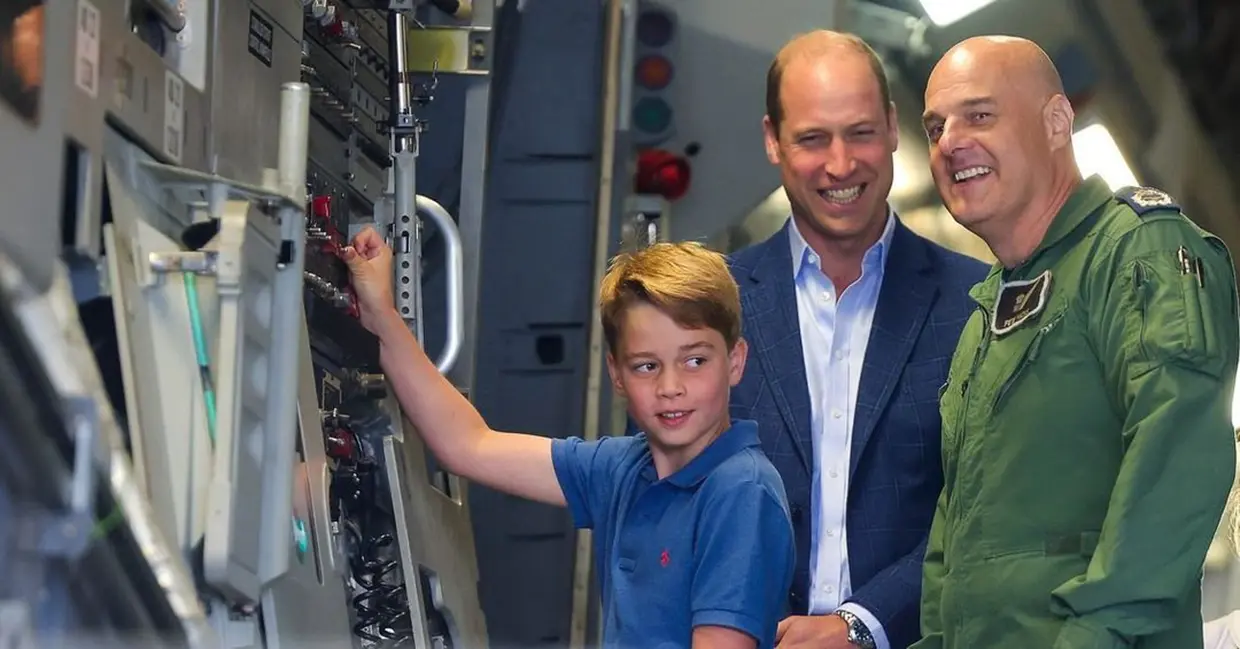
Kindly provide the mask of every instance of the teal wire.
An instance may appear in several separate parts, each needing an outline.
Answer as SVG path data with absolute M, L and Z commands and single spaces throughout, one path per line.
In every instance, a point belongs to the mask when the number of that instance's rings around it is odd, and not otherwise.
M 215 394 L 211 377 L 205 336 L 200 309 L 195 275 L 191 272 L 183 272 L 183 276 L 197 361 L 199 369 L 207 414 L 209 436 L 213 447 L 216 440 L 216 426 L 217 416 Z M 299 558 L 303 560 L 309 548 L 309 541 L 304 522 L 294 514 L 292 518 L 293 526 L 293 536 L 296 543 Z M 106 534 L 108 527 L 102 522 L 94 532 L 98 535 Z
M 210 372 L 207 348 L 202 318 L 200 312 L 198 295 L 196 283 L 196 276 L 191 272 L 184 272 L 183 275 L 197 361 L 199 369 L 207 414 L 209 436 L 213 446 L 216 440 L 216 423 L 217 419 L 215 394 Z

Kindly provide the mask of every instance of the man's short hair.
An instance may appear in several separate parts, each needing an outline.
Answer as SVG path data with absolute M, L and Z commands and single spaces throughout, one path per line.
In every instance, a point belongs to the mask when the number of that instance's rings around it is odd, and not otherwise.
M 889 112 L 892 100 L 889 81 L 883 64 L 876 51 L 857 35 L 840 32 L 828 32 L 833 35 L 833 45 L 841 45 L 866 57 L 879 88 L 885 112 Z M 789 58 L 782 51 L 773 60 L 768 70 L 766 84 L 766 112 L 772 124 L 773 129 L 777 134 L 784 117 L 780 94 L 783 72 Z
M 696 242 L 667 243 L 659 242 L 634 252 L 620 254 L 614 258 L 601 282 L 600 295 L 601 318 L 607 344 L 612 353 L 619 351 L 620 331 L 626 313 L 633 305 L 645 303 L 654 306 L 683 328 L 712 328 L 721 333 L 730 351 L 740 338 L 741 316 L 739 289 L 728 268 L 724 256 Z

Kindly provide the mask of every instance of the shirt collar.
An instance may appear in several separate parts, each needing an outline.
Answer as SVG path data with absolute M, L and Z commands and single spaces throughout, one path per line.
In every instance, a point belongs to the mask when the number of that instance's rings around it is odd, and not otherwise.
M 821 269 L 817 254 L 812 250 L 800 232 L 795 219 L 789 218 L 789 237 L 793 267 L 793 276 L 797 278 L 806 266 Z M 866 252 L 862 260 L 863 270 L 876 269 L 880 271 L 885 267 L 895 226 L 896 217 L 892 208 L 888 204 L 886 225 L 880 238 Z
M 680 469 L 666 478 L 667 482 L 677 487 L 684 488 L 694 487 L 709 475 L 712 471 L 729 458 L 748 448 L 760 446 L 756 421 L 733 419 L 730 426 L 695 457 Z M 647 476 L 653 479 L 656 472 L 652 462 L 646 468 Z

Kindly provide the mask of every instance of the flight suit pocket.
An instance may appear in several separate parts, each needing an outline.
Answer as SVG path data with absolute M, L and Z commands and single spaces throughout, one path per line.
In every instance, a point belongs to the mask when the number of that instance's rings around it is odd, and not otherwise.
M 1034 365 L 1040 357 L 1044 343 L 1047 337 L 1056 327 L 1064 316 L 1062 312 L 1047 320 L 1045 324 L 1041 325 L 1021 354 L 1020 358 L 1015 367 L 1003 381 L 996 392 L 993 408 L 995 412 L 999 411 L 1016 386 Z
M 1049 535 L 1045 541 L 1044 552 L 1047 556 L 1072 555 L 1077 555 L 1085 559 L 1091 559 L 1096 550 L 1100 537 L 1100 533 L 1095 531 L 1088 531 L 1076 534 Z
M 1202 285 L 1205 278 L 1198 274 L 1194 260 L 1190 257 L 1183 267 L 1178 264 L 1178 260 L 1167 259 L 1138 261 L 1134 266 L 1134 285 L 1139 298 L 1140 310 L 1140 350 L 1149 361 L 1175 360 L 1192 364 L 1201 370 L 1216 373 L 1221 369 L 1220 336 L 1216 323 L 1230 311 L 1212 303 Z

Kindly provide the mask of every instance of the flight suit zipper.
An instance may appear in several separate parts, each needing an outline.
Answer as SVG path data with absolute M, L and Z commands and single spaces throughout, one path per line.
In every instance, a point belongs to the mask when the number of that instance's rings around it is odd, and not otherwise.
M 953 448 L 955 463 L 954 480 L 958 482 L 960 460 L 964 442 L 970 406 L 969 396 L 971 384 L 976 377 L 982 359 L 991 339 L 990 315 L 986 309 L 979 306 L 982 318 L 982 336 L 977 347 L 968 372 L 961 383 L 961 400 L 960 412 L 956 426 Z M 952 522 L 948 529 L 953 531 L 950 537 L 945 539 L 944 566 L 945 570 L 949 570 L 951 553 L 946 550 L 954 545 L 954 532 L 960 529 L 960 524 L 955 515 L 959 510 L 958 499 L 953 492 L 947 503 L 946 519 Z
M 1058 316 L 1040 328 L 1034 339 L 1024 353 L 1018 365 L 1009 375 L 1000 388 L 994 402 L 995 412 L 1002 405 L 1006 396 L 1014 385 L 1017 379 L 1029 365 L 1036 361 L 1040 354 L 1040 348 L 1046 335 L 1055 327 L 1059 320 Z

